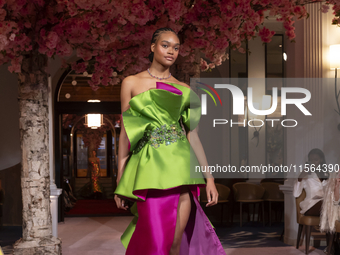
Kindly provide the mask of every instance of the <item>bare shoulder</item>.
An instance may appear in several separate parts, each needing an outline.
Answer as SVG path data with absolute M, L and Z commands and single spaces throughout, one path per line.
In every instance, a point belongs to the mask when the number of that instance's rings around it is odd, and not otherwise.
M 122 86 L 132 86 L 132 84 L 134 84 L 136 82 L 137 78 L 135 75 L 132 75 L 125 77 L 122 82 Z
M 176 79 L 176 83 L 179 85 L 181 85 L 190 89 L 191 87 L 185 83 L 183 82 L 181 82 Z

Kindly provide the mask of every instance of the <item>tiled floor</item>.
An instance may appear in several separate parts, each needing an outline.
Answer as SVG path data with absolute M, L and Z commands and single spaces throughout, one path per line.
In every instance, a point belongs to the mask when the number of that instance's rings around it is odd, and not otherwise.
M 123 216 L 119 217 L 108 217 L 86 218 L 65 218 L 65 223 L 59 223 L 59 237 L 63 240 L 62 250 L 63 248 L 63 255 L 113 255 L 125 255 L 125 249 L 120 241 L 120 237 L 132 219 L 130 216 Z M 269 228 L 262 232 L 257 228 L 251 225 L 245 226 L 241 230 L 239 227 L 233 228 L 217 228 L 217 233 L 225 250 L 227 255 L 249 255 L 249 251 L 253 255 L 267 254 L 272 255 L 284 255 L 288 254 L 297 255 L 304 255 L 304 246 L 298 250 L 291 246 L 288 246 L 278 240 L 281 233 L 281 225 L 278 227 L 273 227 L 271 232 Z M 309 255 L 324 254 L 323 251 L 311 247 Z M 252 238 L 242 239 L 242 236 L 252 235 Z M 272 245 L 277 247 L 258 247 L 265 245 L 270 246 Z M 264 239 L 273 239 L 269 242 Z M 241 248 L 242 246 L 249 248 Z
M 125 255 L 125 249 L 120 240 L 121 235 L 124 231 L 132 219 L 132 216 L 117 216 L 115 217 L 66 217 L 64 222 L 58 223 L 58 234 L 62 241 L 62 255 Z M 241 228 L 236 224 L 232 227 L 219 227 L 216 223 L 216 231 L 226 252 L 227 255 L 260 255 L 264 254 L 273 255 L 304 255 L 304 246 L 299 249 L 285 244 L 279 240 L 282 230 L 283 225 L 281 223 L 268 227 L 260 227 L 251 222 L 246 224 Z M 17 227 L 13 227 L 8 231 L 0 231 L 0 244 L 5 254 L 12 254 L 12 249 L 11 244 L 21 237 L 21 230 Z M 322 249 L 317 249 L 310 247 L 309 255 L 324 255 Z

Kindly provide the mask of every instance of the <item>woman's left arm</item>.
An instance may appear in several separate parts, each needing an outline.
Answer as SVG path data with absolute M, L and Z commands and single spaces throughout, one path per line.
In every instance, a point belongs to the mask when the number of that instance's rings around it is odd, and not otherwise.
M 210 169 L 209 168 L 205 153 L 197 132 L 196 127 L 194 130 L 190 131 L 187 132 L 187 138 L 192 147 L 199 162 L 201 167 L 206 167 L 206 169 Z M 206 171 L 207 172 L 202 172 L 203 174 L 207 180 L 207 184 L 206 188 L 208 201 L 206 207 L 217 204 L 218 198 L 218 193 L 214 182 L 214 178 L 212 174 L 211 173 Z

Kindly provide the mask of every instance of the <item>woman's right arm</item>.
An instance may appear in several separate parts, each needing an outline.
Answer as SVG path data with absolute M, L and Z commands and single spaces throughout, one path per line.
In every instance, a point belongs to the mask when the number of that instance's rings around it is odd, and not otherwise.
M 129 141 L 124 127 L 123 118 L 121 118 L 121 130 L 119 138 L 118 160 L 117 181 L 117 187 L 118 185 L 120 180 L 123 174 L 127 161 L 129 157 Z M 134 83 L 132 82 L 133 78 L 130 76 L 125 78 L 122 82 L 121 87 L 120 97 L 121 101 L 121 111 L 122 113 L 126 111 L 130 106 L 129 107 L 129 102 L 131 99 L 131 95 L 132 87 Z M 119 196 L 115 195 L 115 200 L 118 208 L 127 210 L 127 206 L 124 205 L 125 201 L 125 200 L 120 198 Z

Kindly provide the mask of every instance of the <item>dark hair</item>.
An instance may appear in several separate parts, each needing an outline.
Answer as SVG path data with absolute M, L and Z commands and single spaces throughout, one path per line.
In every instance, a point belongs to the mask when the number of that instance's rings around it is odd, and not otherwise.
M 315 148 L 311 150 L 308 154 L 308 160 L 311 154 L 312 155 L 318 155 L 322 160 L 323 161 L 319 164 L 324 164 L 326 163 L 325 156 L 322 150 L 318 149 L 319 148 Z
M 322 165 L 325 164 L 326 164 L 325 156 L 322 150 L 321 150 L 317 148 L 313 148 L 308 154 L 308 161 L 311 154 L 312 155 L 317 155 L 321 158 L 320 167 L 322 169 L 314 172 L 317 174 L 321 181 L 322 181 L 328 178 L 329 176 L 328 172 L 326 171 L 327 172 L 322 171 L 324 166 Z M 313 166 L 316 167 L 318 166 Z
M 163 27 L 158 29 L 154 32 L 151 40 L 151 44 L 156 42 L 158 39 L 161 33 L 166 32 L 173 32 L 178 37 L 179 41 L 180 39 L 177 34 L 174 30 L 168 27 Z M 151 52 L 148 57 L 149 57 L 150 62 L 153 62 L 154 52 Z

